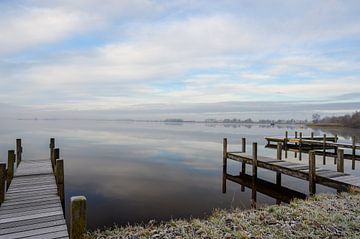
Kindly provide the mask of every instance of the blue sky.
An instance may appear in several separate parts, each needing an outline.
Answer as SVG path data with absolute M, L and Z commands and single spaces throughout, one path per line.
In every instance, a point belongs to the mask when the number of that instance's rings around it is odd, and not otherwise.
M 315 101 L 341 102 L 346 101 L 359 101 L 360 83 L 360 1 L 248 1 L 189 1 L 185 0 L 165 1 L 134 0 L 116 1 L 84 0 L 44 1 L 0 1 L 0 103 L 50 110 L 106 110 L 127 109 L 141 105 L 172 105 L 245 101 L 298 101 L 302 102 Z M 342 94 L 354 96 L 341 98 Z

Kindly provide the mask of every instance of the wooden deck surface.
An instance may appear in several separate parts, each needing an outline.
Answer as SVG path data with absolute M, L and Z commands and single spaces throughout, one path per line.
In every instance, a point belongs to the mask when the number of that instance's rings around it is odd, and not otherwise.
M 278 160 L 270 157 L 258 156 L 257 159 L 257 166 L 259 167 L 291 176 L 306 180 L 309 180 L 309 166 L 304 164 L 291 162 L 282 160 Z M 347 189 L 350 187 L 355 187 L 360 188 L 360 177 L 344 173 L 334 171 L 317 167 L 316 170 L 316 183 L 335 188 L 340 189 Z M 226 154 L 228 158 L 236 161 L 243 162 L 248 164 L 252 164 L 252 156 L 244 153 L 230 152 Z
M 38 239 L 65 238 L 69 238 L 68 232 L 60 199 L 57 193 L 57 186 L 49 158 L 41 160 L 22 160 L 16 171 L 13 179 L 5 197 L 5 201 L 0 207 L 0 239 L 7 238 L 33 238 Z

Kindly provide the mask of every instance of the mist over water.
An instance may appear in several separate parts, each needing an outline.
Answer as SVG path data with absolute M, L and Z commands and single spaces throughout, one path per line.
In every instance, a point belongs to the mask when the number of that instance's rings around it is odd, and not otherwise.
M 51 121 L 1 120 L 0 137 L 0 161 L 7 161 L 7 150 L 14 148 L 16 138 L 23 138 L 24 159 L 49 158 L 49 138 L 54 136 L 61 155 L 65 162 L 65 184 L 66 204 L 74 195 L 86 195 L 88 202 L 88 221 L 90 229 L 116 224 L 139 223 L 151 220 L 167 220 L 173 218 L 203 217 L 209 214 L 216 208 L 229 208 L 233 207 L 250 208 L 251 200 L 251 189 L 241 192 L 240 185 L 227 181 L 227 193 L 222 195 L 222 139 L 227 136 L 229 143 L 229 151 L 239 151 L 242 136 L 247 139 L 247 149 L 250 154 L 252 142 L 258 142 L 258 155 L 276 156 L 275 150 L 264 148 L 266 136 L 282 136 L 287 129 L 290 136 L 294 135 L 294 131 L 303 132 L 305 138 L 313 129 L 289 125 L 252 125 L 224 124 L 140 122 L 99 121 L 89 120 L 77 121 L 55 120 Z M 284 186 L 303 193 L 308 193 L 308 182 L 283 175 L 282 182 Z M 314 131 L 316 135 L 338 133 L 341 142 L 349 142 L 351 135 L 360 136 L 360 130 L 346 130 Z M 259 169 L 258 177 L 275 183 L 275 173 Z M 276 200 L 258 192 L 258 204 L 274 204 Z M 238 174 L 241 167 L 240 163 L 229 161 L 229 173 Z M 350 161 L 345 161 L 345 172 L 360 175 L 358 161 L 355 172 L 351 170 Z M 317 192 L 335 192 L 335 190 L 318 185 Z M 325 167 L 335 169 L 332 158 L 328 158 L 328 163 Z M 298 162 L 290 151 L 288 160 Z M 307 155 L 303 154 L 303 163 L 307 164 Z M 252 172 L 248 166 L 247 173 Z

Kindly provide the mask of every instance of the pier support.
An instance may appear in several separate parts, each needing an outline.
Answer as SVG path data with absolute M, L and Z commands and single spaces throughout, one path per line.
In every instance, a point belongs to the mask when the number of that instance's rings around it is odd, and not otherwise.
M 253 155 L 252 160 L 252 207 L 255 208 L 256 208 L 256 203 L 257 199 L 256 190 L 257 192 L 256 188 L 257 172 L 257 143 L 255 142 L 254 141 L 252 151 Z
M 285 158 L 287 158 L 288 154 L 288 131 L 285 132 L 284 146 L 285 154 Z
M 298 137 L 298 133 L 299 132 L 295 131 L 295 139 L 299 138 Z M 297 153 L 295 150 L 294 155 L 294 157 L 297 158 Z M 297 145 L 297 143 L 295 143 L 295 148 Z
M 301 131 L 299 134 L 299 161 L 303 160 L 302 159 L 302 139 L 303 135 Z
M 22 141 L 19 137 L 19 139 L 16 139 L 16 156 L 17 168 L 20 163 L 22 159 Z
M 309 191 L 310 195 L 312 195 L 316 193 L 316 158 L 315 153 L 314 151 L 310 151 L 309 154 Z
M 5 198 L 6 186 L 6 164 L 4 163 L 0 163 L 0 205 L 4 202 Z
M 70 239 L 85 239 L 84 235 L 86 231 L 87 218 L 86 211 L 86 198 L 83 196 L 77 196 L 75 197 L 71 197 L 70 219 Z
M 323 165 L 326 165 L 326 134 L 324 134 L 323 137 Z
M 9 150 L 8 153 L 8 157 L 7 174 L 7 191 L 9 187 L 14 176 L 14 171 L 15 155 L 15 151 L 13 150 Z
M 277 148 L 277 160 L 282 160 L 282 144 L 279 142 L 278 141 Z M 277 186 L 281 186 L 281 173 L 277 172 L 276 175 L 276 184 Z
M 227 165 L 227 138 L 223 138 L 223 174 L 222 191 L 224 193 L 226 193 L 226 181 Z
M 355 170 L 355 163 L 356 151 L 355 136 L 352 136 L 352 170 Z
M 58 195 L 59 195 L 63 210 L 64 212 L 65 207 L 64 182 L 64 164 L 63 159 L 57 159 L 56 162 L 56 171 L 55 171 L 57 187 L 58 191 Z
M 342 172 L 343 174 L 344 170 L 344 150 L 342 149 L 338 149 L 337 152 L 337 158 L 336 156 L 337 164 L 337 172 Z
M 53 170 L 53 172 L 55 172 L 56 164 L 56 160 L 60 158 L 60 149 L 58 148 L 56 148 L 52 150 L 52 154 L 51 158 Z
M 239 174 L 244 175 L 246 172 L 246 164 L 247 163 L 243 162 L 241 164 L 241 173 Z M 246 151 L 246 138 L 242 138 L 242 153 L 245 153 Z M 245 191 L 245 187 L 243 184 L 241 187 L 241 191 L 243 192 Z

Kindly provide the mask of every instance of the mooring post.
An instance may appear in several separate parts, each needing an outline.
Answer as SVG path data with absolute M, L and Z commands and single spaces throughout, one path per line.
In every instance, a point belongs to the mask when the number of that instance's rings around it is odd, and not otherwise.
M 223 182 L 222 189 L 223 193 L 226 193 L 226 182 L 227 166 L 227 138 L 223 138 Z
M 336 164 L 337 160 L 337 159 L 336 155 L 337 157 L 338 146 L 335 146 L 334 149 L 334 153 L 335 155 L 334 160 L 334 164 Z M 336 144 L 338 140 L 338 137 L 336 133 L 334 136 L 335 140 L 334 141 Z
M 60 158 L 60 152 L 59 148 L 55 148 L 52 150 L 52 154 L 51 161 L 52 159 L 53 172 L 55 172 L 56 164 L 56 160 Z
M 64 191 L 64 164 L 63 159 L 57 159 L 56 162 L 56 178 L 58 193 L 64 211 L 65 208 Z
M 245 153 L 246 151 L 246 138 L 242 138 L 242 152 Z M 245 174 L 246 168 L 246 163 L 244 162 L 242 162 L 241 174 Z
M 7 191 L 9 187 L 13 178 L 14 174 L 14 170 L 15 156 L 15 151 L 13 150 L 9 150 L 8 153 L 8 157 L 7 174 Z
M 278 160 L 282 160 L 282 145 L 279 141 L 277 144 L 277 158 Z M 276 184 L 279 186 L 281 186 L 281 173 L 277 172 L 276 175 Z
M 326 165 L 326 134 L 324 134 L 323 137 L 323 165 Z
M 86 207 L 86 198 L 83 196 L 74 196 L 76 197 L 71 197 L 70 220 L 70 239 L 81 239 L 85 238 L 84 235 L 86 231 L 87 218 Z
M 0 205 L 4 202 L 5 198 L 6 184 L 5 185 L 6 181 L 6 163 L 0 163 Z
M 288 154 L 288 150 L 287 152 L 288 148 L 288 131 L 286 131 L 285 134 L 284 146 L 285 152 L 285 158 L 287 158 Z
M 17 166 L 19 165 L 22 159 L 22 142 L 20 138 L 18 139 L 16 139 L 16 156 Z
M 313 141 L 314 137 L 314 132 L 311 132 L 311 138 Z
M 344 173 L 344 150 L 342 149 L 338 149 L 337 154 L 337 158 L 336 156 L 337 162 L 337 172 L 341 172 Z
M 298 133 L 299 132 L 295 131 L 295 139 L 299 138 L 298 137 Z M 295 159 L 297 157 L 297 153 L 295 150 L 294 155 Z M 295 143 L 295 147 L 299 144 Z
M 302 139 L 303 135 L 301 131 L 299 134 L 299 159 L 301 162 L 302 158 Z
M 252 207 L 255 208 L 256 208 L 256 190 L 257 170 L 257 144 L 255 141 L 253 144 L 252 151 L 253 155 L 252 162 Z
M 53 155 L 53 151 L 55 147 L 55 138 L 50 138 L 50 142 L 49 146 L 50 150 L 50 159 L 53 167 L 54 167 L 53 163 L 54 165 Z
M 355 170 L 355 163 L 356 151 L 355 136 L 352 136 L 352 170 Z
M 309 191 L 310 195 L 312 195 L 316 193 L 316 158 L 315 153 L 314 151 L 310 151 L 309 154 Z

